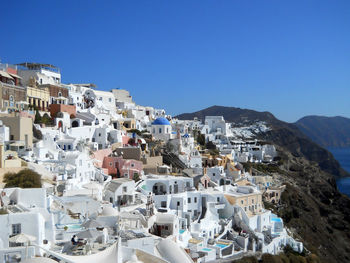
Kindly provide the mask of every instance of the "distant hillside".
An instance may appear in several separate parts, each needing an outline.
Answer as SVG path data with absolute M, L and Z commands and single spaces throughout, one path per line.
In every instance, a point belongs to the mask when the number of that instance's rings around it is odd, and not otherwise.
M 284 148 L 297 157 L 304 157 L 310 161 L 317 162 L 322 169 L 335 176 L 344 176 L 349 174 L 345 172 L 334 158 L 332 154 L 309 139 L 305 134 L 300 131 L 296 125 L 284 122 L 277 119 L 274 115 L 269 112 L 260 112 L 252 110 L 232 107 L 218 106 L 214 106 L 192 113 L 186 113 L 175 116 L 179 119 L 184 120 L 192 120 L 196 117 L 204 122 L 205 116 L 223 116 L 226 121 L 238 123 L 252 123 L 258 121 L 264 121 L 273 129 L 262 135 L 260 139 L 265 140 Z
M 217 106 L 213 106 L 196 112 L 190 113 L 184 113 L 177 116 L 176 117 L 183 120 L 193 120 L 194 117 L 196 117 L 204 122 L 205 116 L 223 116 L 226 121 L 230 122 L 241 123 L 257 121 L 257 120 L 264 121 L 268 123 L 273 123 L 277 121 L 273 114 L 269 112 L 258 112 L 253 110 L 231 107 Z
M 229 107 L 214 106 L 197 112 L 178 115 L 178 119 L 192 119 L 196 117 L 202 120 L 209 115 L 224 116 L 226 121 L 239 123 L 246 122 L 265 121 L 272 130 L 259 134 L 259 139 L 272 143 L 276 146 L 280 159 L 277 166 L 269 165 L 274 168 L 270 174 L 278 177 L 280 181 L 287 185 L 286 190 L 281 197 L 281 205 L 275 206 L 274 212 L 283 218 L 284 224 L 301 238 L 306 248 L 319 256 L 322 262 L 329 263 L 350 262 L 350 198 L 340 193 L 337 188 L 335 176 L 344 176 L 349 175 L 340 166 L 331 153 L 314 142 L 298 129 L 296 125 L 280 121 L 268 112 L 259 112 Z M 277 168 L 277 174 L 273 172 Z
M 324 147 L 350 147 L 350 119 L 348 118 L 338 116 L 336 117 L 312 116 L 306 116 L 297 121 L 295 124 L 300 130 L 315 142 Z

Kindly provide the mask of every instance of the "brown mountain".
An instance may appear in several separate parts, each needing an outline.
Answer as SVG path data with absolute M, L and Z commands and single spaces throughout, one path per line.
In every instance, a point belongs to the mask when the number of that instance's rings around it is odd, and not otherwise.
M 314 142 L 301 132 L 296 125 L 280 121 L 268 112 L 260 112 L 230 107 L 215 106 L 192 113 L 187 113 L 176 116 L 180 119 L 190 119 L 197 118 L 203 120 L 205 116 L 223 116 L 227 122 L 244 123 L 264 121 L 271 127 L 270 131 L 259 135 L 259 139 L 276 145 L 281 159 L 278 166 L 278 178 L 288 186 L 282 196 L 282 205 L 271 208 L 283 218 L 286 225 L 298 236 L 302 239 L 306 248 L 319 256 L 322 262 L 350 262 L 350 198 L 340 193 L 337 188 L 335 177 L 350 175 L 342 169 L 331 153 Z M 277 171 L 275 166 L 271 171 Z
M 350 147 L 350 119 L 344 117 L 338 116 L 334 117 L 316 116 L 306 116 L 297 121 L 295 124 L 300 130 L 315 142 L 324 147 Z

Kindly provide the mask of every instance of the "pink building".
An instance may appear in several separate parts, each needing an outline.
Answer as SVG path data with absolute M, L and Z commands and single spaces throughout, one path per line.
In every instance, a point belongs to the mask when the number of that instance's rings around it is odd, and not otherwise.
M 121 157 L 111 156 L 105 156 L 103 160 L 102 167 L 108 169 L 108 174 L 111 175 L 116 176 L 119 170 L 120 177 L 124 177 L 126 178 L 133 179 L 134 175 L 136 174 L 140 175 L 143 168 L 143 165 L 141 161 L 139 161 L 131 159 L 126 160 Z
M 113 156 L 111 148 L 106 148 L 108 149 L 104 149 L 96 151 L 92 154 L 91 158 L 93 158 L 95 166 L 103 169 L 103 171 L 109 175 L 116 177 L 119 170 L 120 177 L 126 177 L 133 180 L 134 174 L 142 175 L 140 174 L 143 169 L 143 165 L 142 161 L 138 161 L 133 159 L 124 159 L 120 156 Z
M 91 156 L 92 159 L 94 159 L 94 163 L 96 167 L 102 168 L 103 161 L 106 156 L 108 156 L 112 154 L 112 150 L 109 148 L 105 148 L 107 149 L 102 149 L 94 152 Z

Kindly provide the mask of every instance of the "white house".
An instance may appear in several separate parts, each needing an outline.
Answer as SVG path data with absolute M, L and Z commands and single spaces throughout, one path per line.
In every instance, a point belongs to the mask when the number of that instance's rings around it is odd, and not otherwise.
M 133 204 L 135 201 L 135 181 L 127 178 L 118 178 L 112 180 L 106 184 L 104 191 L 103 199 L 110 202 L 111 203 L 116 206 L 120 206 Z

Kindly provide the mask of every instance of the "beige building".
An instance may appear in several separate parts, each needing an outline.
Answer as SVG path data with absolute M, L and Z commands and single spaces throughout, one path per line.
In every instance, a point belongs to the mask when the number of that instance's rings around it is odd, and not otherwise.
M 233 191 L 226 192 L 224 195 L 225 197 L 231 205 L 236 205 L 241 207 L 246 212 L 248 216 L 252 216 L 260 213 L 263 211 L 262 194 L 261 192 L 256 190 L 252 187 L 246 186 L 241 186 L 239 187 L 238 187 Z
M 10 129 L 10 141 L 16 141 L 18 145 L 21 144 L 26 148 L 32 148 L 33 142 L 33 122 L 32 118 L 16 116 L 0 116 L 0 120 L 2 120 L 3 124 L 9 127 Z
M 42 87 L 35 87 L 37 86 L 32 87 L 28 86 L 27 89 L 27 101 L 29 105 L 32 105 L 38 108 L 39 110 L 44 111 L 48 111 L 49 104 L 50 102 L 50 93 L 49 88 L 44 86 Z

